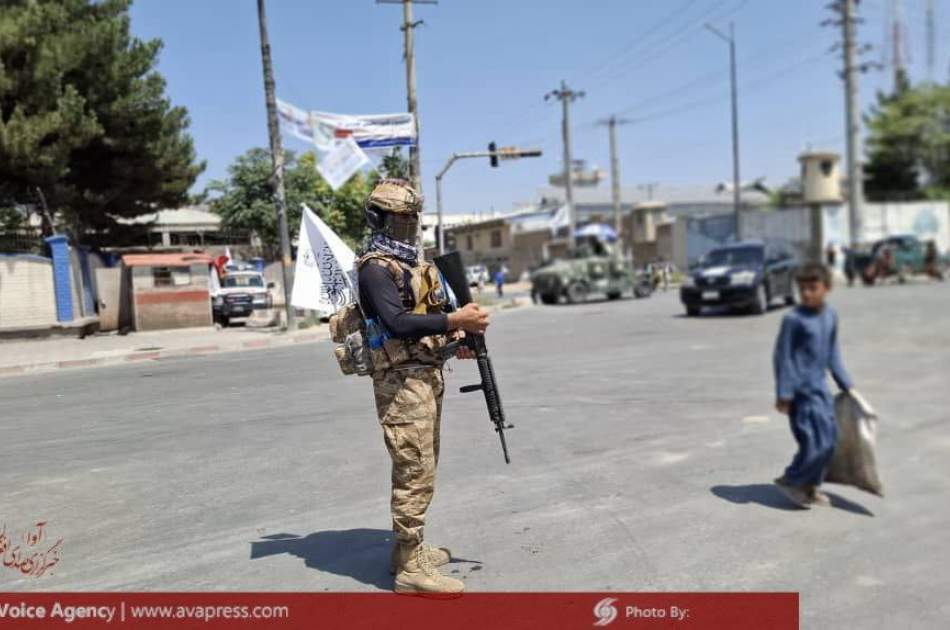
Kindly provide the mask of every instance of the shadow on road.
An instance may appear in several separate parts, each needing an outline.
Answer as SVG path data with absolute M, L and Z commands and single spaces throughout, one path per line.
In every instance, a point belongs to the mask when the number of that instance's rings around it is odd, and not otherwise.
M 359 528 L 347 530 L 331 530 L 313 533 L 306 536 L 284 533 L 265 536 L 260 540 L 251 543 L 251 560 L 279 554 L 289 554 L 303 559 L 307 567 L 333 574 L 350 577 L 362 583 L 371 585 L 384 590 L 392 590 L 394 580 L 389 574 L 390 554 L 393 542 L 393 533 L 387 530 Z
M 745 485 L 717 485 L 710 488 L 711 492 L 718 497 L 733 503 L 740 504 L 754 503 L 776 509 L 791 511 L 797 511 L 802 509 L 788 501 L 773 484 L 747 484 Z
M 744 309 L 714 306 L 704 307 L 701 313 L 695 316 L 690 316 L 682 311 L 671 316 L 676 319 L 725 319 L 748 318 L 755 318 L 760 317 L 764 314 L 753 313 Z M 770 314 L 775 312 L 784 310 L 789 308 L 788 306 L 772 304 L 768 307 L 765 314 Z
M 710 488 L 711 492 L 718 497 L 733 503 L 740 504 L 754 503 L 776 509 L 790 511 L 797 511 L 801 509 L 786 498 L 782 494 L 773 484 L 747 484 L 745 485 L 717 485 Z M 833 507 L 857 514 L 874 517 L 873 513 L 863 506 L 834 493 L 824 490 L 829 497 Z
M 824 486 L 823 490 L 828 496 L 831 499 L 832 507 L 845 510 L 856 514 L 874 517 L 873 513 L 862 505 L 831 492 L 828 492 Z

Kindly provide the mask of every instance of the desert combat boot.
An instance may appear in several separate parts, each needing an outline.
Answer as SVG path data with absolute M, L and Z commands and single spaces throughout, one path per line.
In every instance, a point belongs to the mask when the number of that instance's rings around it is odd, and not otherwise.
M 423 595 L 433 597 L 445 597 L 460 596 L 464 590 L 464 582 L 447 576 L 443 576 L 434 565 L 424 545 L 419 544 L 404 551 L 398 552 L 408 557 L 396 575 L 394 589 L 396 593 Z
M 390 574 L 393 575 L 397 574 L 402 566 L 410 559 L 414 547 L 403 545 L 396 543 L 393 547 L 391 558 Z M 429 556 L 430 561 L 434 567 L 439 567 L 448 563 L 451 559 L 451 553 L 449 549 L 442 547 L 433 547 L 429 545 L 423 544 L 424 550 Z

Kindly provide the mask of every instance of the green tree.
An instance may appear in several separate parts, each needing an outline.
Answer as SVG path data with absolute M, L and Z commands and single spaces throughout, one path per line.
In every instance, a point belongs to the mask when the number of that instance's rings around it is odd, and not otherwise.
M 353 247 L 357 246 L 365 235 L 363 205 L 376 175 L 357 173 L 337 191 L 333 191 L 316 170 L 316 157 L 310 152 L 302 154 L 299 158 L 292 152 L 286 150 L 284 178 L 288 221 L 292 239 L 296 234 L 300 220 L 302 204 L 307 204 L 338 234 Z M 262 148 L 253 148 L 237 158 L 229 168 L 227 179 L 210 182 L 207 190 L 212 211 L 222 216 L 225 229 L 252 231 L 259 236 L 268 255 L 275 255 L 279 250 L 279 238 L 271 182 L 272 163 L 270 151 Z
M 165 80 L 154 70 L 162 43 L 158 40 L 143 41 L 131 36 L 129 26 L 129 0 L 7 0 L 0 4 L 0 206 L 35 203 L 37 187 L 42 189 L 51 210 L 78 236 L 91 229 L 108 231 L 119 217 L 133 217 L 163 207 L 173 207 L 188 201 L 187 192 L 205 165 L 196 162 L 193 142 L 186 132 L 189 122 L 185 109 L 172 106 L 164 94 Z
M 7 232 L 15 232 L 22 228 L 26 223 L 25 218 L 22 212 L 15 208 L 4 208 L 0 207 L 0 233 Z
M 879 95 L 877 104 L 866 119 L 868 130 L 865 192 L 870 200 L 886 201 L 928 198 L 950 198 L 950 85 L 924 85 L 916 87 L 905 86 L 890 97 Z
M 409 180 L 409 162 L 402 154 L 401 147 L 395 147 L 390 154 L 383 156 L 379 166 L 379 170 L 382 177 L 391 178 L 395 178 Z

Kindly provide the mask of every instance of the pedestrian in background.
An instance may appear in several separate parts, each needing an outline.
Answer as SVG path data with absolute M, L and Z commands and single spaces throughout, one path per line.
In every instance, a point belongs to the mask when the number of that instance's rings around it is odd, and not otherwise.
M 829 243 L 826 250 L 826 263 L 830 269 L 834 269 L 836 266 L 837 257 L 837 253 L 834 243 Z
M 924 263 L 925 271 L 930 277 L 943 282 L 943 275 L 938 264 L 938 254 L 935 242 L 931 240 L 927 244 L 925 252 Z
M 503 297 L 503 287 L 505 279 L 505 272 L 503 267 L 498 269 L 494 275 L 494 280 L 496 287 L 497 297 Z
M 792 433 L 798 445 L 798 451 L 782 476 L 775 480 L 776 485 L 791 500 L 805 509 L 815 505 L 830 505 L 830 500 L 819 489 L 837 442 L 837 427 L 832 396 L 825 377 L 828 370 L 842 391 L 852 390 L 852 381 L 843 364 L 838 343 L 838 315 L 825 301 L 832 284 L 832 276 L 828 268 L 818 263 L 806 263 L 796 277 L 801 304 L 785 316 L 775 345 L 773 359 L 776 387 L 776 409 L 789 416 Z

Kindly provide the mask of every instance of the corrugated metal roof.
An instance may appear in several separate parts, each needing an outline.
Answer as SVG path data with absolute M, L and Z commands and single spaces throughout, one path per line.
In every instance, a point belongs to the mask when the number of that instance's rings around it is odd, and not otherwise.
M 222 217 L 209 211 L 206 204 L 187 206 L 175 209 L 166 209 L 153 213 L 142 215 L 136 217 L 119 219 L 120 224 L 145 224 L 152 223 L 154 227 L 175 227 L 182 228 L 187 227 L 211 229 L 219 229 Z
M 209 255 L 202 253 L 157 253 L 153 254 L 127 254 L 122 256 L 122 260 L 125 265 L 129 267 L 144 266 L 155 266 L 159 267 L 168 266 L 185 266 L 198 263 L 212 264 L 212 259 Z

